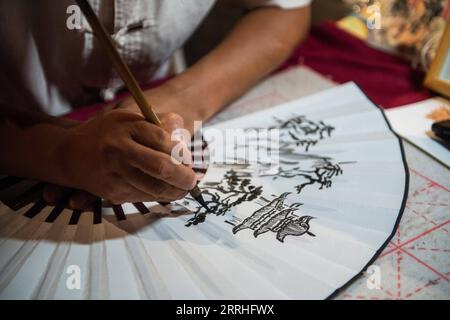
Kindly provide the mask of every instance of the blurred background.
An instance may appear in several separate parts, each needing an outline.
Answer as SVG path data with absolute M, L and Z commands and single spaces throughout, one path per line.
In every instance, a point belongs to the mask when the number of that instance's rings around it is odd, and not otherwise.
M 222 5 L 218 3 L 190 40 L 185 47 L 185 54 L 188 66 L 196 61 L 217 45 L 225 36 L 236 21 L 243 13 L 240 9 Z M 313 23 L 329 20 L 337 20 L 351 13 L 351 6 L 345 3 L 341 0 L 312 0 L 312 19 Z
M 412 67 L 416 69 L 427 70 L 435 53 L 449 16 L 450 0 L 312 0 L 312 23 L 317 25 L 325 21 L 333 21 L 342 29 L 365 41 L 371 46 L 392 53 L 397 54 L 410 61 Z M 241 9 L 225 6 L 219 2 L 215 7 L 184 48 L 186 61 L 189 66 L 217 45 L 230 29 L 235 22 L 243 13 Z M 366 28 L 368 19 L 375 26 L 373 30 Z

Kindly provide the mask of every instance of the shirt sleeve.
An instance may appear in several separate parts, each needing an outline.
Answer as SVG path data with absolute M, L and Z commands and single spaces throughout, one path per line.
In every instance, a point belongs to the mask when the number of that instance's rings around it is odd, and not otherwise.
M 268 6 L 274 6 L 279 7 L 285 9 L 290 9 L 299 8 L 307 6 L 311 3 L 312 0 L 244 0 L 243 2 L 247 8 L 251 9 L 259 7 Z

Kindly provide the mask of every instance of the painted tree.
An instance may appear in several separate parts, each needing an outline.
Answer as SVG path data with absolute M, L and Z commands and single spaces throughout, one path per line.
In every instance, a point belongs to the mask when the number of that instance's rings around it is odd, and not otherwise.
M 247 172 L 242 172 L 231 169 L 226 172 L 223 178 L 219 183 L 214 183 L 206 184 L 205 188 L 201 189 L 208 207 L 210 208 L 210 213 L 201 207 L 198 208 L 194 215 L 194 217 L 188 220 L 187 226 L 195 225 L 205 221 L 207 214 L 213 214 L 218 216 L 225 215 L 232 208 L 244 202 L 252 201 L 258 198 L 262 194 L 263 188 L 262 186 L 254 186 L 251 182 L 251 174 Z

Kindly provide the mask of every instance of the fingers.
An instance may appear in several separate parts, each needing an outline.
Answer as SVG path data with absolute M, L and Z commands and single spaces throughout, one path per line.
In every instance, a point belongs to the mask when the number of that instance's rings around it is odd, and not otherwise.
M 52 184 L 46 184 L 43 190 L 43 197 L 46 202 L 53 205 L 59 202 L 60 201 L 70 192 L 68 188 Z
M 111 202 L 115 205 L 121 204 L 127 202 L 140 202 L 153 201 L 155 200 L 152 195 L 147 194 L 129 184 L 125 183 L 126 184 L 122 184 L 120 188 L 120 192 L 117 192 L 115 196 L 108 198 Z
M 164 194 L 159 197 L 155 195 L 147 193 L 137 188 L 130 184 L 122 184 L 120 188 L 120 192 L 116 193 L 117 195 L 108 198 L 111 203 L 116 204 L 121 204 L 127 202 L 139 202 L 158 201 L 169 202 L 181 198 L 179 197 L 174 197 L 167 194 Z
M 86 209 L 92 205 L 93 203 L 97 198 L 97 197 L 85 191 L 79 190 L 74 190 L 70 197 L 69 201 L 69 205 L 72 209 L 76 209 L 81 210 Z
M 177 164 L 174 163 L 169 155 L 159 152 L 138 144 L 132 144 L 127 149 L 128 158 L 131 165 L 152 177 L 165 182 L 177 188 L 184 190 L 191 190 L 196 184 L 196 175 L 192 169 L 183 165 Z
M 157 126 L 144 121 L 139 121 L 133 124 L 132 137 L 135 141 L 143 145 L 148 147 L 162 152 L 170 155 L 172 151 L 178 143 L 178 141 L 172 141 L 171 135 L 161 128 Z
M 171 135 L 161 128 L 143 121 L 138 121 L 133 126 L 132 139 L 137 142 L 152 149 L 171 155 L 173 161 L 177 164 L 181 163 L 186 164 L 191 164 L 192 160 L 192 156 L 183 136 L 183 132 L 175 132 Z
M 92 204 L 97 197 L 85 191 L 80 190 L 76 190 L 69 188 L 51 184 L 49 184 L 44 187 L 43 193 L 43 197 L 45 201 L 52 205 L 55 205 L 68 197 L 69 199 L 68 203 L 69 207 L 73 209 L 77 209 L 81 210 L 86 209 Z
M 190 153 L 185 144 L 175 140 L 169 132 L 183 127 L 183 121 L 180 116 L 173 114 L 161 114 L 162 128 L 146 122 L 141 114 L 119 109 L 105 112 L 75 128 L 70 136 L 70 150 L 77 155 L 84 154 L 93 155 L 82 161 L 73 161 L 78 157 L 66 157 L 71 160 L 67 166 L 73 169 L 67 177 L 75 188 L 87 190 L 92 193 L 117 203 L 133 201 L 168 200 L 179 199 L 185 195 L 187 190 L 191 190 L 196 185 L 196 176 L 192 169 L 184 165 L 180 165 L 180 154 L 191 160 Z M 79 208 L 92 204 L 92 198 L 88 193 L 75 192 L 69 200 L 71 206 Z M 59 189 L 47 191 L 47 199 L 53 202 L 61 197 Z M 80 178 L 77 172 L 86 173 Z M 173 159 L 171 154 L 175 151 Z
M 179 115 L 175 113 L 161 113 L 163 114 L 158 114 L 159 117 L 161 122 L 161 126 L 164 130 L 170 134 L 176 130 L 179 129 L 183 129 L 184 127 L 184 122 L 183 118 Z
M 149 196 L 143 201 L 155 200 L 158 201 L 171 201 L 183 198 L 187 193 L 187 191 L 175 187 L 169 184 L 149 176 L 136 168 L 130 167 L 125 170 L 127 175 L 127 182 L 135 188 Z

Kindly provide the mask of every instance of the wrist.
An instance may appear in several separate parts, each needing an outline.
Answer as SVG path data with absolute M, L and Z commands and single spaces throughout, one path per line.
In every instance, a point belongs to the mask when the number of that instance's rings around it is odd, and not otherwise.
M 67 160 L 71 156 L 66 154 L 67 150 L 67 144 L 69 133 L 69 129 L 56 125 L 52 125 L 46 124 L 35 128 L 36 133 L 29 132 L 34 135 L 35 139 L 31 140 L 30 153 L 37 156 L 34 157 L 39 159 L 34 167 L 36 172 L 32 173 L 32 176 L 44 181 L 53 183 L 58 185 L 71 186 L 67 168 Z
M 81 122 L 76 120 L 68 119 L 70 118 L 61 117 L 57 117 L 55 120 L 55 124 L 63 128 L 70 128 L 80 124 Z
M 5 133 L 0 140 L 0 145 L 3 150 L 7 150 L 0 158 L 0 167 L 4 173 L 22 177 L 57 183 L 61 183 L 63 179 L 61 174 L 63 171 L 59 164 L 59 156 L 57 151 L 66 133 L 66 129 L 52 124 L 39 124 L 29 127 L 23 128 L 11 122 L 7 122 L 1 128 L 2 133 Z
M 71 138 L 71 131 L 69 128 L 65 128 L 60 131 L 60 136 L 56 139 L 53 140 L 53 144 L 49 147 L 48 156 L 48 161 L 51 165 L 53 169 L 48 173 L 50 182 L 60 185 L 74 187 L 73 182 L 73 176 L 71 175 L 70 164 L 70 160 L 73 156 L 71 151 L 72 147 Z
M 193 88 L 186 86 L 181 86 L 176 83 L 169 82 L 169 83 L 155 89 L 146 92 L 147 99 L 157 113 L 175 112 L 183 118 L 185 127 L 187 129 L 192 133 L 194 132 L 194 121 L 206 121 L 217 112 L 221 108 L 215 107 L 211 102 L 209 104 L 206 92 L 203 97 L 197 94 Z
M 210 100 L 211 94 L 204 93 L 201 95 L 197 93 L 197 89 L 187 85 L 184 85 L 185 81 L 172 81 L 172 80 L 159 87 L 145 91 L 145 95 L 154 112 L 157 113 L 164 113 L 173 112 L 179 114 L 184 120 L 185 126 L 192 134 L 194 129 L 194 121 L 206 121 L 220 109 L 221 105 L 216 101 Z M 117 103 L 117 107 L 127 109 L 133 112 L 140 112 L 133 98 L 130 96 Z
M 179 105 L 184 112 L 189 113 L 190 117 L 198 121 L 206 121 L 222 107 L 222 103 L 218 100 L 219 96 L 214 93 L 204 89 L 205 88 L 200 82 L 200 80 L 194 81 L 183 74 L 170 80 L 162 86 L 158 88 L 160 92 L 157 93 L 161 98 L 171 100 L 174 105 Z
M 67 128 L 62 131 L 60 137 L 54 141 L 54 145 L 49 150 L 49 163 L 53 164 L 53 169 L 50 175 L 53 183 L 73 188 L 84 189 L 83 180 L 83 174 L 88 174 L 85 165 L 84 157 L 90 154 L 86 148 L 87 142 L 91 138 L 80 131 L 80 127 L 73 126 L 72 128 Z

